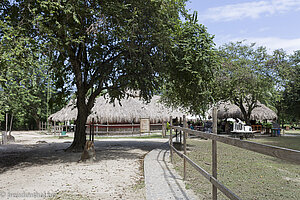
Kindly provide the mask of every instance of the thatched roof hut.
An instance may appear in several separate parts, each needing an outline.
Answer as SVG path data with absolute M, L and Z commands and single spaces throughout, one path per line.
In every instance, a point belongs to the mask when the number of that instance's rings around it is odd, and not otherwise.
M 218 106 L 218 118 L 222 119 L 229 118 L 238 118 L 244 120 L 243 114 L 242 113 L 239 107 L 233 104 L 227 102 L 225 103 L 220 103 Z M 251 114 L 250 119 L 251 120 L 273 120 L 277 119 L 277 114 L 272 110 L 263 104 L 259 103 L 258 102 L 258 107 L 254 108 Z
M 138 98 L 133 97 L 129 97 L 121 100 L 120 102 L 116 99 L 114 103 L 109 103 L 109 99 L 107 99 L 103 96 L 96 99 L 95 104 L 88 118 L 88 122 L 94 118 L 96 122 L 103 123 L 133 123 L 139 123 L 141 118 L 150 118 L 150 123 L 158 123 L 164 121 L 168 121 L 170 116 L 177 117 L 182 117 L 185 113 L 178 110 L 172 109 L 165 106 L 159 102 L 160 96 L 153 96 L 152 100 L 147 104 Z M 77 109 L 75 106 L 76 104 L 74 100 L 71 100 L 68 105 L 59 111 L 49 116 L 48 120 L 57 121 L 65 121 L 76 120 L 77 116 Z

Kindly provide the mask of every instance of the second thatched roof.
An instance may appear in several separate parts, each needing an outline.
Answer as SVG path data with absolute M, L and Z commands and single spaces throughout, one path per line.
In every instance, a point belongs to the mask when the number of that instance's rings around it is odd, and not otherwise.
M 109 103 L 109 99 L 107 99 L 102 96 L 97 98 L 94 106 L 91 113 L 88 118 L 89 123 L 93 117 L 95 121 L 99 123 L 139 123 L 141 118 L 150 118 L 150 123 L 158 123 L 164 121 L 168 121 L 170 116 L 177 117 L 181 117 L 187 113 L 181 111 L 177 109 L 172 109 L 165 106 L 159 102 L 160 98 L 159 96 L 154 96 L 148 104 L 145 103 L 138 98 L 132 97 L 126 98 L 121 100 L 120 102 L 116 99 L 114 103 Z M 76 120 L 78 111 L 77 111 L 75 100 L 70 101 L 68 105 L 59 111 L 49 116 L 48 120 L 57 121 L 65 121 Z
M 227 102 L 225 103 L 220 103 L 218 107 L 218 118 L 222 119 L 229 118 L 238 118 L 244 120 L 243 114 L 242 113 L 239 107 L 233 104 Z M 259 103 L 258 102 L 258 107 L 254 108 L 252 112 L 251 113 L 250 120 L 276 120 L 277 118 L 277 114 L 272 110 L 263 104 Z

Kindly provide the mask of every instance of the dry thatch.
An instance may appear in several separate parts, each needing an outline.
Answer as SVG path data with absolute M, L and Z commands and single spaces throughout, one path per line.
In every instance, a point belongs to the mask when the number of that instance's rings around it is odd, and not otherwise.
M 154 96 L 151 101 L 147 104 L 137 98 L 131 97 L 123 99 L 120 102 L 116 99 L 114 103 L 109 103 L 109 100 L 102 96 L 97 98 L 94 106 L 91 113 L 88 118 L 88 123 L 94 118 L 96 122 L 101 123 L 139 123 L 141 118 L 150 118 L 150 123 L 157 123 L 169 120 L 169 116 L 178 117 L 182 117 L 185 113 L 178 110 L 174 110 L 165 106 L 159 102 L 160 96 Z M 75 108 L 75 101 L 70 101 L 68 105 L 59 111 L 49 116 L 48 120 L 57 121 L 63 121 L 76 120 L 77 116 L 77 108 Z
M 228 103 L 221 103 L 218 107 L 218 118 L 222 119 L 229 118 L 238 118 L 244 120 L 243 114 L 242 113 L 239 107 L 233 104 L 226 102 Z M 277 119 L 277 114 L 272 110 L 263 104 L 259 103 L 258 102 L 258 107 L 254 108 L 251 114 L 250 119 L 251 120 L 273 120 Z

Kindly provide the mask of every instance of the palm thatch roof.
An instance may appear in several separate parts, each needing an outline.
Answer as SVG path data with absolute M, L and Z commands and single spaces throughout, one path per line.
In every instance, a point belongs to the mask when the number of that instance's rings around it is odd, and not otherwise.
M 141 118 L 150 118 L 150 123 L 158 123 L 164 121 L 168 121 L 170 116 L 177 117 L 182 117 L 185 113 L 177 109 L 172 109 L 165 106 L 159 102 L 160 98 L 159 96 L 153 96 L 152 100 L 147 104 L 138 98 L 134 97 L 131 97 L 120 100 L 120 102 L 116 99 L 113 103 L 109 103 L 109 99 L 107 99 L 103 96 L 96 99 L 95 104 L 88 118 L 89 123 L 94 117 L 94 120 L 100 123 L 135 123 L 139 123 Z M 76 106 L 75 108 L 76 102 L 73 100 L 71 100 L 68 105 L 59 111 L 49 116 L 48 120 L 57 121 L 65 121 L 76 120 L 78 112 Z
M 229 118 L 238 118 L 244 120 L 243 114 L 242 113 L 239 107 L 233 104 L 226 102 L 222 103 L 221 102 L 218 106 L 218 118 L 222 119 Z M 258 106 L 252 110 L 254 111 L 251 112 L 250 120 L 273 120 L 277 119 L 277 114 L 272 110 L 263 104 L 259 103 L 258 102 Z M 245 106 L 244 104 L 245 108 L 248 108 Z

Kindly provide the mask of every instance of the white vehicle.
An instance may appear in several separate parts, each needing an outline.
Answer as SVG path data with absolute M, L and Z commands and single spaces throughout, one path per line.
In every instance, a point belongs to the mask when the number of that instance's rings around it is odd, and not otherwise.
M 254 131 L 253 133 L 252 128 L 251 126 L 246 126 L 244 122 L 243 122 L 239 119 L 238 118 L 238 122 L 234 122 L 233 125 L 233 130 L 231 132 L 236 135 L 238 135 L 242 134 L 243 135 L 239 137 L 243 138 L 245 136 L 247 139 L 248 135 L 254 136 L 253 135 Z

